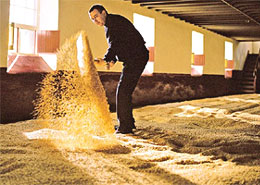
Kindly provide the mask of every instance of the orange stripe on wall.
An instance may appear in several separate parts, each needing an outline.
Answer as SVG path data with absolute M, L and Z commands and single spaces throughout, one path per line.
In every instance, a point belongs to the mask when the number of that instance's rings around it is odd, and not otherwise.
M 194 61 L 193 65 L 205 65 L 205 55 L 194 55 Z
M 232 60 L 225 60 L 225 68 L 232 69 L 234 68 L 234 61 Z
M 154 47 L 148 47 L 149 53 L 149 62 L 154 62 Z

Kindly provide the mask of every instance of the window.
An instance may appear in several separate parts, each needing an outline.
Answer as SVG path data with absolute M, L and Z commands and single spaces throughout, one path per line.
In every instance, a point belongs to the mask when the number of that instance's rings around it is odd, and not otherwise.
M 225 78 L 231 78 L 232 76 L 232 71 L 234 66 L 233 55 L 233 43 L 225 41 Z
M 229 60 L 233 60 L 233 44 L 230 42 L 225 41 L 225 59 Z
M 152 18 L 135 13 L 134 14 L 133 16 L 134 20 L 134 25 L 143 37 L 146 43 L 146 46 L 149 50 L 149 60 L 144 70 L 143 75 L 150 75 L 153 73 L 154 69 L 154 48 L 155 30 L 155 22 L 154 18 Z
M 38 7 L 37 9 L 38 4 L 38 0 L 10 0 L 10 16 L 9 20 L 10 24 L 10 29 L 14 32 L 9 34 L 13 37 L 9 39 L 9 49 L 13 52 L 19 53 L 34 54 L 36 51 L 36 36 L 38 13 Z
M 201 33 L 194 31 L 192 31 L 192 53 L 199 55 L 205 54 L 204 53 L 204 35 Z
M 37 27 L 38 12 L 37 9 L 38 11 L 37 5 L 38 7 L 38 0 L 10 0 L 10 22 L 13 22 L 19 24 L 23 24 Z
M 57 69 L 56 68 L 56 55 L 55 53 L 59 45 L 59 31 L 57 31 L 58 27 L 58 0 L 10 0 L 10 14 L 9 20 L 10 24 L 9 29 L 9 46 L 7 68 L 7 73 L 34 72 L 45 72 Z
M 194 31 L 192 31 L 192 47 L 191 64 L 191 75 L 194 76 L 201 76 L 203 73 L 203 68 L 205 64 L 204 46 L 204 35 L 198 32 Z

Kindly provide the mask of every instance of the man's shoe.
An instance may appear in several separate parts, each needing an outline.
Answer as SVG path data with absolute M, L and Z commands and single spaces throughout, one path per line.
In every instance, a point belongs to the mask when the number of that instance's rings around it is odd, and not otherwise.
M 118 130 L 119 126 L 120 125 L 114 125 L 114 129 L 117 130 Z
M 119 129 L 119 125 L 114 125 L 114 129 L 117 130 Z M 134 125 L 133 124 L 132 129 L 136 129 L 136 126 Z
M 117 129 L 115 132 L 115 134 L 133 134 L 132 128 L 131 130 L 123 130 Z

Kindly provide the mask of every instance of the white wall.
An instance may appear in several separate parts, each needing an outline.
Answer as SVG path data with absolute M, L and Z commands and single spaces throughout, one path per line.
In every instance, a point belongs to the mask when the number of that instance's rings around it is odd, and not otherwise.
M 252 53 L 257 54 L 259 54 L 260 46 L 260 41 L 258 42 L 253 42 L 252 45 Z
M 244 65 L 247 54 L 249 51 L 249 54 L 258 54 L 259 52 L 260 46 L 260 42 L 239 42 L 235 50 L 235 59 L 234 57 L 235 63 L 235 69 L 238 70 L 242 70 Z

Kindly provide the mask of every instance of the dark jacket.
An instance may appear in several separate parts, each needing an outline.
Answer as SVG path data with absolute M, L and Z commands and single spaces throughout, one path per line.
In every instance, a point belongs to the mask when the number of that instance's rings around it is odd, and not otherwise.
M 123 62 L 126 63 L 130 63 L 128 62 L 134 63 L 135 61 L 146 60 L 146 59 L 148 55 L 148 51 L 145 46 L 145 42 L 143 38 L 133 25 L 129 20 L 119 15 L 109 14 L 108 14 L 106 18 L 105 28 L 106 36 L 108 43 L 109 47 L 106 54 L 105 55 L 104 59 L 108 62 L 113 60 L 115 62 L 118 60 Z

